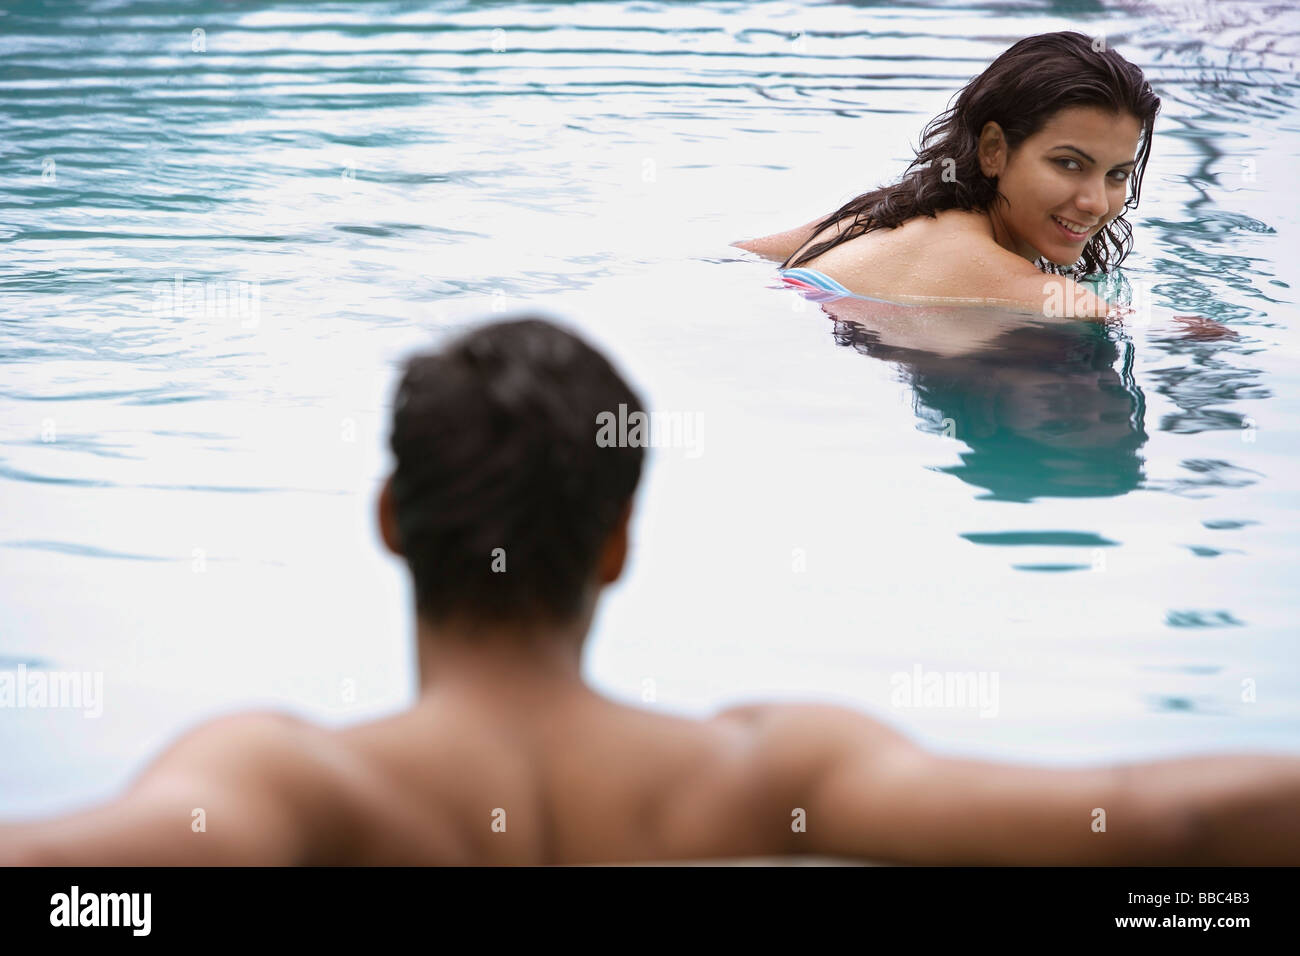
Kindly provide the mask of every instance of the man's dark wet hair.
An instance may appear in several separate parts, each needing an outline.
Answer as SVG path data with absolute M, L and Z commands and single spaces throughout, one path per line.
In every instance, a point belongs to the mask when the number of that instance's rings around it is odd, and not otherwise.
M 644 450 L 639 444 L 605 447 L 597 443 L 598 414 L 643 411 L 642 401 L 603 356 L 576 335 L 530 313 L 478 328 L 436 350 L 410 356 L 395 397 L 390 445 L 396 458 L 391 494 L 400 544 L 413 576 L 418 616 L 435 626 L 451 618 L 472 623 L 564 623 L 582 611 L 601 551 L 632 498 L 641 473 Z

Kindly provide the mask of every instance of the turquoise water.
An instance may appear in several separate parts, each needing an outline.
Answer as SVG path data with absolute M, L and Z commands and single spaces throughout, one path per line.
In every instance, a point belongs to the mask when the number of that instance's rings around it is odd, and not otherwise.
M 566 320 L 608 350 L 656 408 L 691 423 L 689 438 L 654 450 L 640 497 L 629 576 L 609 593 L 591 638 L 587 675 L 610 696 L 689 715 L 750 697 L 825 699 L 867 709 L 939 750 L 1062 763 L 1245 747 L 1300 750 L 1300 674 L 1296 651 L 1297 357 L 1297 102 L 1295 22 L 1223 25 L 1151 4 L 1054 3 L 832 4 L 220 4 L 197 14 L 159 3 L 9 4 L 0 18 L 0 282 L 6 306 L 0 319 L 0 666 L 103 673 L 102 716 L 66 709 L 0 708 L 0 814 L 47 812 L 111 793 L 184 726 L 220 710 L 270 703 L 337 724 L 400 709 L 415 693 L 409 600 L 402 566 L 378 547 L 372 501 L 387 467 L 388 402 L 404 355 L 476 320 L 532 309 Z M 902 171 L 923 126 L 965 82 L 1018 37 L 1062 28 L 1101 33 L 1145 69 L 1164 102 L 1125 279 L 1151 292 L 1157 319 L 1118 332 L 1042 325 L 985 311 L 868 326 L 872 317 L 810 303 L 773 281 L 773 268 L 728 243 L 801 224 Z M 900 704 L 898 674 L 996 674 L 997 711 Z M 1190 341 L 1160 324 L 1161 310 L 1210 316 L 1239 332 L 1237 340 Z

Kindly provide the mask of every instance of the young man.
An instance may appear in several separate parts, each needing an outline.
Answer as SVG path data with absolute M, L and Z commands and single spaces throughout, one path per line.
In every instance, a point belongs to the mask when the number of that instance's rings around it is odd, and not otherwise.
M 644 451 L 603 423 L 642 410 L 641 402 L 603 357 L 575 336 L 541 319 L 525 318 L 480 328 L 438 351 L 411 359 L 396 397 L 391 443 L 397 463 L 377 502 L 384 544 L 407 560 L 415 585 L 421 694 L 412 709 L 391 718 L 333 731 L 277 713 L 251 713 L 214 720 L 179 738 L 113 803 L 53 821 L 0 828 L 0 861 L 15 864 L 529 864 L 706 859 L 799 854 L 932 864 L 1300 864 L 1300 759 L 1283 756 L 1213 756 L 1084 769 L 1039 769 L 932 755 L 877 721 L 846 708 L 808 703 L 739 706 L 700 722 L 615 703 L 584 685 L 580 667 L 584 641 L 602 588 L 619 578 L 628 549 L 628 520 Z

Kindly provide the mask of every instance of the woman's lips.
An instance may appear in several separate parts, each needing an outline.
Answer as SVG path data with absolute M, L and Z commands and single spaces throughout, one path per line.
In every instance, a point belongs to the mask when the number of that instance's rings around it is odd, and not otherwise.
M 1063 225 L 1061 221 L 1055 215 L 1050 217 L 1061 233 L 1068 241 L 1077 243 L 1085 241 L 1090 233 L 1091 229 L 1085 231 L 1081 233 L 1077 233 Z

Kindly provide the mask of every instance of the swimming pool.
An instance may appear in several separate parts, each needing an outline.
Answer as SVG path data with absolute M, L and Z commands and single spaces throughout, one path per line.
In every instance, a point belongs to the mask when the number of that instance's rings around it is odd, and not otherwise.
M 588 677 L 611 696 L 690 715 L 746 698 L 826 699 L 864 708 L 941 750 L 1057 763 L 1242 748 L 1300 749 L 1300 671 L 1296 657 L 1297 354 L 1297 81 L 1282 29 L 1232 50 L 1236 36 L 1149 5 L 977 3 L 854 5 L 601 3 L 553 5 L 233 4 L 199 17 L 150 3 L 121 1 L 63 9 L 20 4 L 0 18 L 4 283 L 0 553 L 0 666 L 103 674 L 102 714 L 37 707 L 0 708 L 0 814 L 45 813 L 108 795 L 183 727 L 216 711 L 267 703 L 338 723 L 402 708 L 415 688 L 405 571 L 378 547 L 372 500 L 385 473 L 388 405 L 403 356 L 472 321 L 532 309 L 566 320 L 608 351 L 658 411 L 686 425 L 649 457 L 627 578 L 607 596 L 590 639 Z M 1101 32 L 1146 71 L 1164 102 L 1125 274 L 1168 308 L 1229 323 L 1239 340 L 1192 342 L 1150 326 L 1113 335 L 1018 326 L 979 355 L 870 334 L 774 282 L 774 269 L 727 244 L 802 223 L 900 172 L 922 127 L 961 85 L 1016 38 L 1059 28 Z M 981 707 L 899 692 L 967 673 L 991 694 Z

